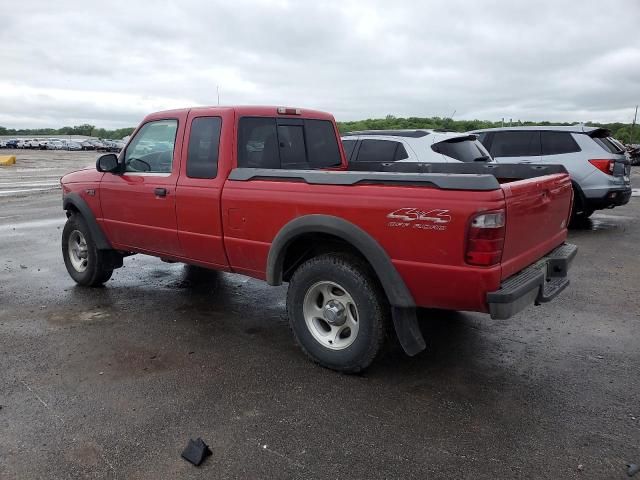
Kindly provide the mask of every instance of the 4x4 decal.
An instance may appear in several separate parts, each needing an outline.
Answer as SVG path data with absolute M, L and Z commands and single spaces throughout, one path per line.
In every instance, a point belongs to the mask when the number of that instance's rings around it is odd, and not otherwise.
M 404 207 L 387 214 L 387 218 L 393 220 L 388 222 L 388 227 L 401 228 L 413 228 L 427 230 L 435 230 L 439 231 L 446 230 L 447 224 L 451 222 L 452 218 L 447 209 L 434 209 L 426 212 L 417 208 L 408 207 Z

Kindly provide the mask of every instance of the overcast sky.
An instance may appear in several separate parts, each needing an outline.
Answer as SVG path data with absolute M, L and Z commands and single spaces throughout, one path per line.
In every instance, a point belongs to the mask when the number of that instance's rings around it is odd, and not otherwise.
M 331 111 L 339 121 L 386 116 L 449 116 L 455 111 L 455 119 L 490 119 L 631 122 L 634 105 L 640 102 L 640 0 L 580 1 L 365 1 L 207 0 L 171 2 L 115 1 L 96 2 L 59 0 L 41 2 L 0 0 L 0 127 L 56 127 L 86 123 L 108 128 L 136 125 L 148 112 L 170 108 L 217 103 L 216 86 L 220 86 L 221 104 L 265 104 L 298 106 Z

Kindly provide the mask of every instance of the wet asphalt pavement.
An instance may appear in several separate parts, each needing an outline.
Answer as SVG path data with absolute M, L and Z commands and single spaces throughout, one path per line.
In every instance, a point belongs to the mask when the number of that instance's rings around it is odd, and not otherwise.
M 552 303 L 529 309 L 509 321 L 495 321 L 482 314 L 424 311 L 422 325 L 430 350 L 411 359 L 395 349 L 382 356 L 363 376 L 344 376 L 311 364 L 293 343 L 285 316 L 285 288 L 274 288 L 242 276 L 201 272 L 146 256 L 129 257 L 103 289 L 85 289 L 76 286 L 66 273 L 59 249 L 63 220 L 59 191 L 7 194 L 0 202 L 0 479 L 117 478 L 121 479 L 272 478 L 356 479 L 495 478 L 562 478 L 623 479 L 627 462 L 640 463 L 640 198 L 635 196 L 627 206 L 597 213 L 583 229 L 571 231 L 570 240 L 581 247 L 571 272 L 572 286 Z M 189 438 L 202 437 L 214 452 L 199 469 L 179 457 Z M 78 154 L 59 166 L 91 164 L 96 155 Z M 18 173 L 1 169 L 0 182 L 13 183 Z M 21 181 L 30 189 L 27 171 Z

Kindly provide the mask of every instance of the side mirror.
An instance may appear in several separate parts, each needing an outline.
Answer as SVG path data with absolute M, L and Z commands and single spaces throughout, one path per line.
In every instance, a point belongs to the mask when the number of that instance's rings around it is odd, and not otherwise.
M 105 173 L 113 173 L 118 170 L 119 166 L 118 162 L 118 158 L 114 153 L 111 153 L 100 156 L 96 162 L 96 167 L 97 171 Z

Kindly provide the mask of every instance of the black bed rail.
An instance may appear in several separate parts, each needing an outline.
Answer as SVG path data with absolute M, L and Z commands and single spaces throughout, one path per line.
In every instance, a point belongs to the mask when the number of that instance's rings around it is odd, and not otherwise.
M 382 172 L 391 173 L 395 172 L 408 173 L 468 174 L 477 175 L 491 175 L 499 179 L 511 179 L 518 180 L 538 177 L 546 175 L 561 173 L 568 173 L 563 165 L 519 163 L 515 164 L 481 163 L 449 162 L 426 163 L 412 162 L 351 162 L 348 167 L 348 171 L 371 172 Z

